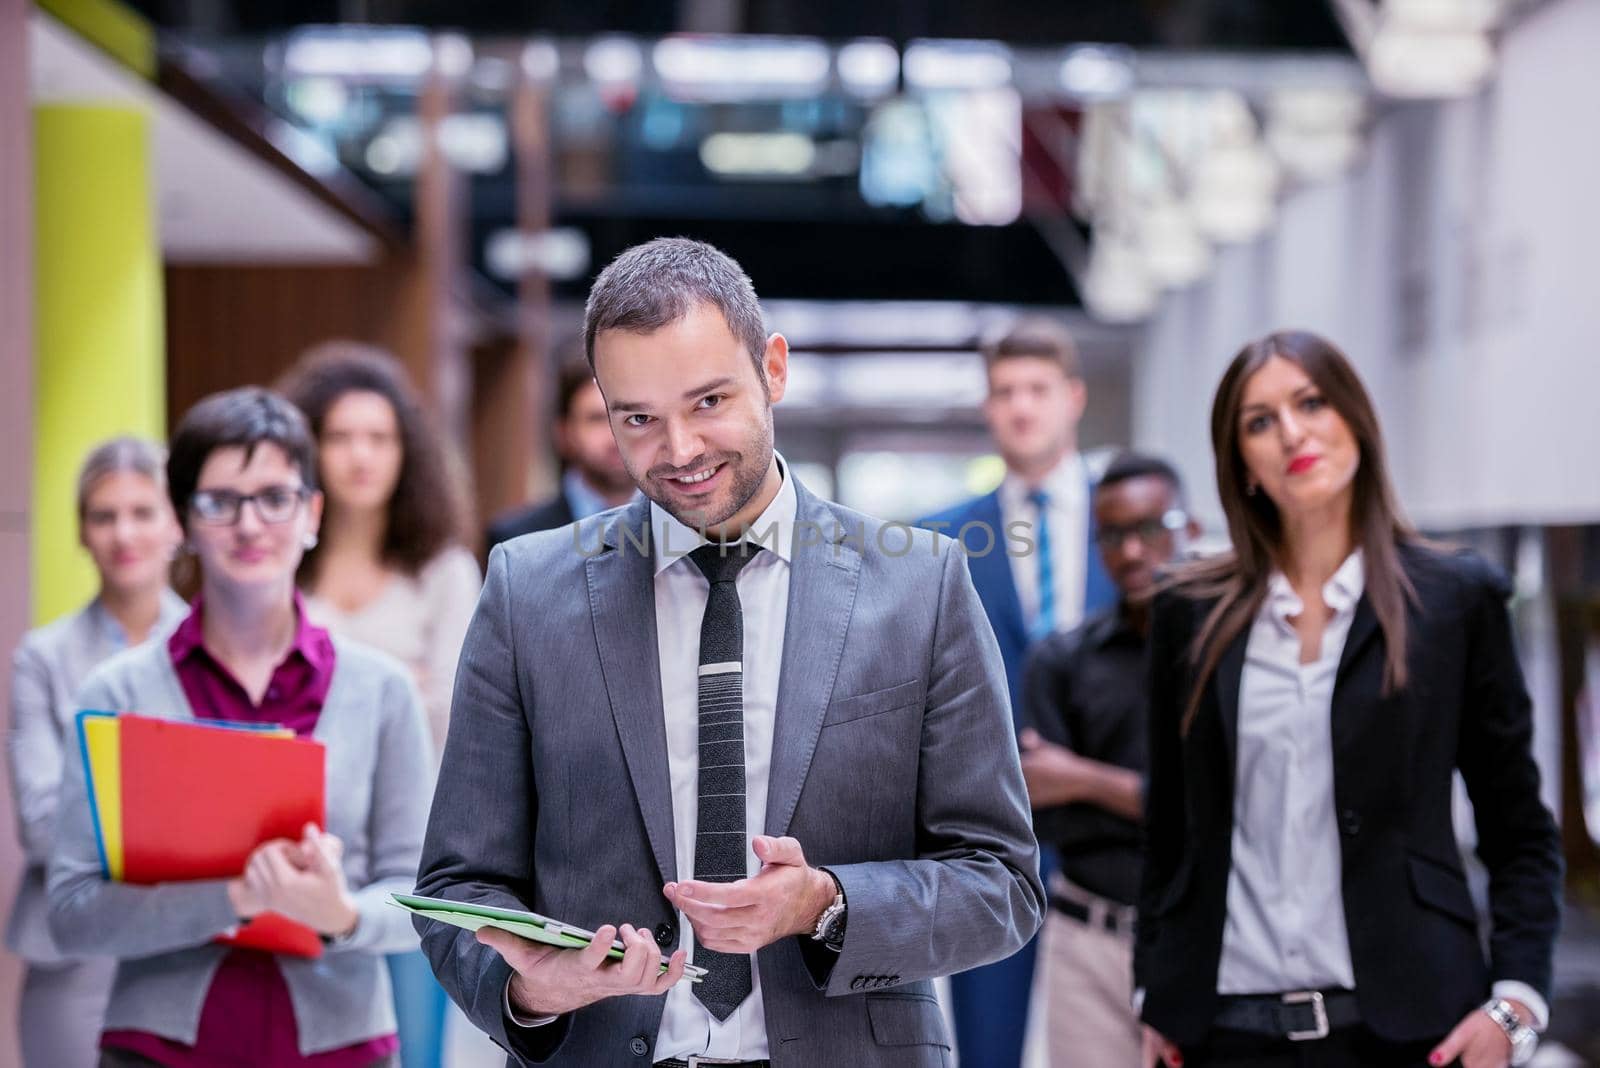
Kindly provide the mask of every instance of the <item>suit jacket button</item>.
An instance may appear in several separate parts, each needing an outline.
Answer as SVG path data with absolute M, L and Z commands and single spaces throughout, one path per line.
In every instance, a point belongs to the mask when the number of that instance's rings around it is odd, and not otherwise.
M 1361 821 L 1358 811 L 1346 808 L 1340 814 L 1340 825 L 1346 836 L 1353 837 L 1359 835 L 1361 828 Z
M 677 932 L 674 924 L 670 922 L 663 922 L 655 927 L 654 936 L 659 947 L 663 950 L 670 950 L 674 945 L 677 938 Z
M 649 1044 L 643 1036 L 636 1036 L 631 1041 L 629 1045 L 630 1052 L 637 1057 L 643 1057 L 649 1052 Z

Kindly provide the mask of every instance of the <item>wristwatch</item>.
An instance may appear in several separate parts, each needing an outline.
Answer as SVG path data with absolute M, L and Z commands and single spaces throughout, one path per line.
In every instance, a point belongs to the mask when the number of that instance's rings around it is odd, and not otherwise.
M 847 907 L 842 885 L 832 871 L 826 871 L 835 884 L 836 893 L 833 902 L 824 909 L 819 918 L 811 937 L 835 952 L 841 951 L 845 935 Z
M 1511 1043 L 1510 1065 L 1515 1067 L 1525 1065 L 1531 1060 L 1538 1045 L 1537 1033 L 1519 1015 L 1509 1002 L 1503 999 L 1492 998 L 1483 1005 L 1483 1010 L 1503 1029 Z

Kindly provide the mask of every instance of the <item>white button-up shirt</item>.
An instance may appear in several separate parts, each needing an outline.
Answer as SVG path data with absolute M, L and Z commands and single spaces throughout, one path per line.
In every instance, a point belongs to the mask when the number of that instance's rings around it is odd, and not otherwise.
M 698 797 L 698 677 L 700 629 L 710 585 L 686 554 L 705 542 L 701 535 L 651 503 L 655 555 L 654 596 L 661 684 L 668 754 L 678 878 L 693 879 Z M 797 496 L 785 464 L 784 481 L 776 497 L 751 526 L 748 538 L 764 546 L 736 577 L 743 622 L 743 674 L 747 836 L 764 833 L 776 704 L 785 631 Z M 652 1057 L 657 1061 L 697 1054 L 727 1059 L 760 1060 L 770 1057 L 759 972 L 751 957 L 752 992 L 735 1011 L 719 1023 L 694 996 L 691 982 L 678 982 L 668 994 Z M 693 953 L 692 923 L 679 912 L 680 944 Z M 746 873 L 755 875 L 760 865 L 746 841 Z
M 1047 516 L 1054 591 L 1054 630 L 1070 630 L 1083 619 L 1087 560 L 1088 515 L 1087 470 L 1080 456 L 1074 452 L 1063 458 L 1038 486 L 1048 495 Z M 998 490 L 1003 530 L 995 532 L 995 552 L 1007 552 L 1026 627 L 1032 632 L 1040 607 L 1039 562 L 1037 551 L 1026 553 L 1007 551 L 1013 543 L 1007 538 L 1015 523 L 1025 525 L 1022 535 L 1035 542 L 1040 509 L 1029 498 L 1031 487 L 1009 472 Z M 975 535 L 969 543 L 974 550 L 981 550 L 985 542 Z
M 1268 592 L 1249 634 L 1239 693 L 1232 855 L 1218 984 L 1219 994 L 1245 994 L 1355 987 L 1342 894 L 1342 855 L 1335 810 L 1331 724 L 1331 704 L 1338 666 L 1365 583 L 1361 551 L 1349 556 L 1321 591 L 1330 613 L 1319 653 L 1310 663 L 1301 664 L 1301 641 L 1291 621 L 1305 609 L 1282 573 L 1271 575 Z

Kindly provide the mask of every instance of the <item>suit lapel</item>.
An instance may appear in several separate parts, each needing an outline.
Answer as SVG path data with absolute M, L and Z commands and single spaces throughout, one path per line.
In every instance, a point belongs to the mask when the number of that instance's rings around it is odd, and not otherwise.
M 769 777 L 765 833 L 777 836 L 785 835 L 808 771 L 832 691 L 857 590 L 861 560 L 858 550 L 843 538 L 848 533 L 841 522 L 797 481 L 797 530 L 821 530 L 821 539 L 796 538 L 791 560 L 789 592 Z
M 1351 669 L 1357 658 L 1374 639 L 1381 633 L 1375 613 L 1367 596 L 1363 593 L 1357 604 L 1341 657 L 1337 675 L 1341 682 Z
M 1359 601 L 1347 636 L 1337 672 L 1331 711 L 1331 736 L 1335 752 L 1345 747 L 1355 735 L 1360 725 L 1354 721 L 1355 710 L 1375 708 L 1377 692 L 1366 686 L 1370 674 L 1351 675 L 1358 659 L 1381 633 L 1376 616 L 1364 594 Z M 1250 630 L 1248 623 L 1224 652 L 1213 677 L 1230 765 L 1236 761 L 1240 685 Z
M 1356 672 L 1355 668 L 1366 651 L 1382 633 L 1377 618 L 1368 598 L 1364 593 L 1357 604 L 1338 667 L 1330 712 L 1332 745 L 1336 754 L 1346 749 L 1361 732 L 1361 717 L 1376 711 L 1378 707 L 1383 669 L 1381 663 L 1376 671 Z
M 980 556 L 975 552 L 968 555 L 969 571 L 992 625 L 998 631 L 1003 627 L 1007 633 L 999 637 L 1019 651 L 1028 645 L 1027 627 L 1023 618 L 1020 599 L 1011 567 L 998 490 L 977 501 L 967 522 L 985 526 L 993 536 L 993 548 Z M 987 535 L 975 532 L 975 540 L 968 546 L 976 551 L 989 544 Z M 961 541 L 960 527 L 942 532 Z
M 1230 770 L 1236 765 L 1237 752 L 1238 714 L 1240 687 L 1251 625 L 1247 624 L 1229 644 L 1218 663 L 1214 678 Z
M 640 499 L 619 512 L 602 535 L 604 550 L 586 560 L 588 591 L 605 687 L 644 825 L 663 881 L 676 880 L 673 814 L 654 607 L 653 558 L 651 547 L 649 502 Z

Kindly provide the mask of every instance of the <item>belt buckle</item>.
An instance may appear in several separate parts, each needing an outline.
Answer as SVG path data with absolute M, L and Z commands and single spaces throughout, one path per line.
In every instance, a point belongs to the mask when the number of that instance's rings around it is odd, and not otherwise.
M 1323 995 L 1319 990 L 1290 992 L 1282 995 L 1282 1002 L 1289 1005 L 1302 1004 L 1311 1004 L 1315 1028 L 1309 1030 L 1287 1032 L 1286 1038 L 1293 1042 L 1326 1038 L 1330 1030 Z
M 739 1065 L 748 1063 L 742 1060 L 719 1058 L 696 1054 L 690 1054 L 685 1057 L 687 1068 L 700 1068 L 700 1066 Z

